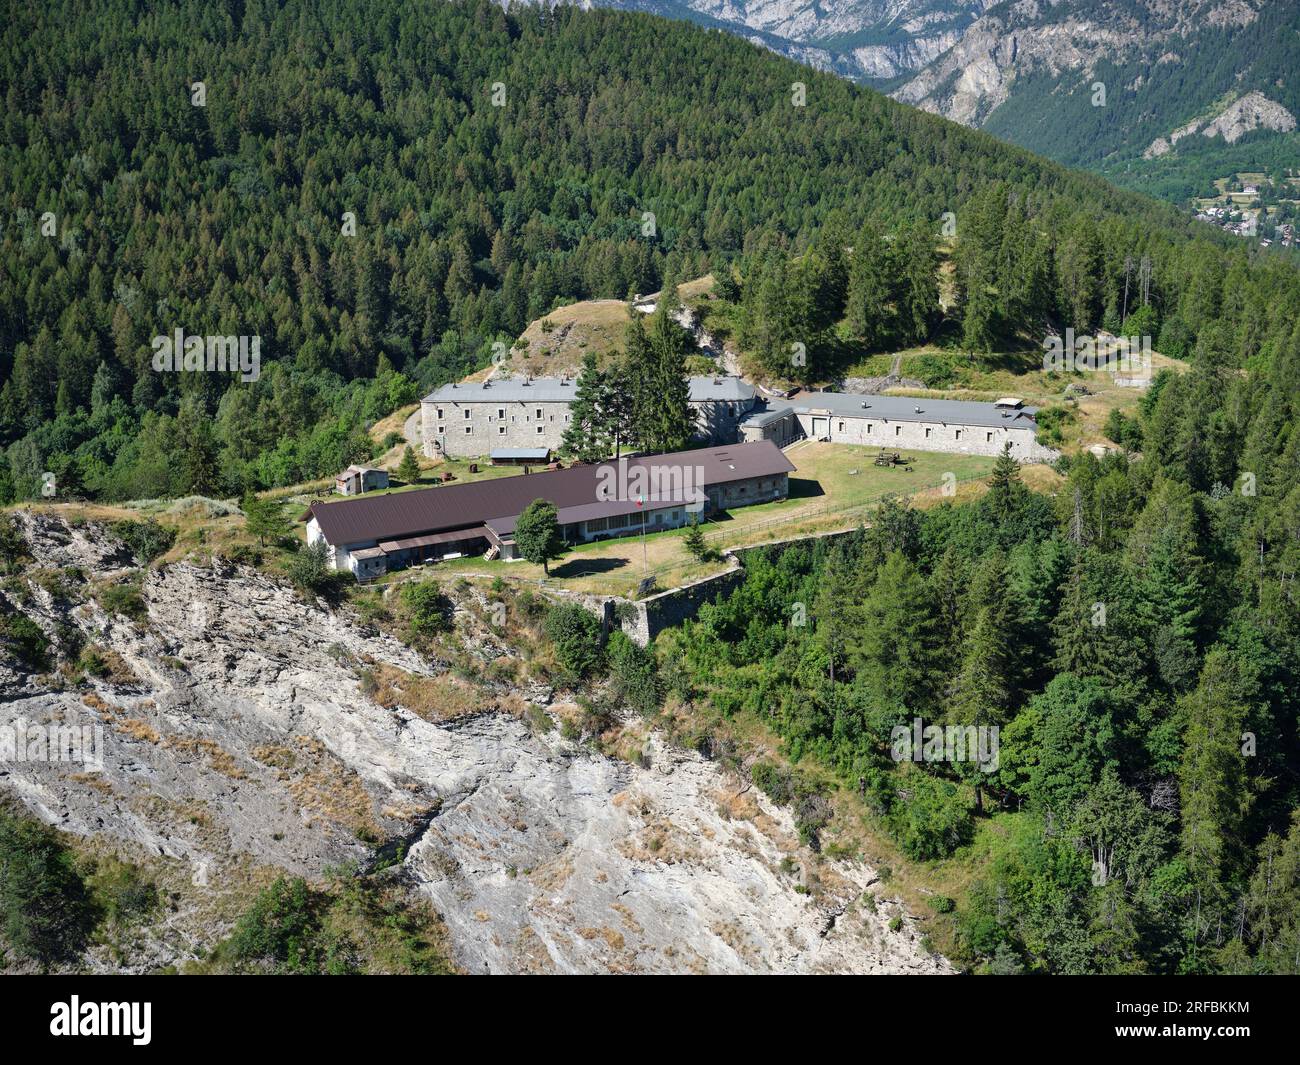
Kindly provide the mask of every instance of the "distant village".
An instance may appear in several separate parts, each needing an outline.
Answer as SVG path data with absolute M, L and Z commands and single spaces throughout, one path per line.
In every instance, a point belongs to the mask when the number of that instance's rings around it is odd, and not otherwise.
M 1217 182 L 1221 194 L 1213 198 L 1196 201 L 1195 218 L 1241 237 L 1257 239 L 1261 246 L 1295 247 L 1298 243 L 1297 201 L 1283 198 L 1280 191 L 1267 180 L 1253 180 L 1241 174 Z

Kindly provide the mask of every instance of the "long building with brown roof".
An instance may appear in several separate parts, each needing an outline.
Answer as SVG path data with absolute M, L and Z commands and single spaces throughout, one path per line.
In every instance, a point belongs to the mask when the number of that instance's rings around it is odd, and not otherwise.
M 513 534 L 518 516 L 534 500 L 543 499 L 555 504 L 563 537 L 570 544 L 686 525 L 691 515 L 785 498 L 793 465 L 772 441 L 761 441 L 629 459 L 468 483 L 312 504 L 306 517 L 308 543 L 325 542 L 333 568 L 349 570 L 362 580 L 378 577 L 390 569 L 476 553 L 509 559 L 517 557 Z

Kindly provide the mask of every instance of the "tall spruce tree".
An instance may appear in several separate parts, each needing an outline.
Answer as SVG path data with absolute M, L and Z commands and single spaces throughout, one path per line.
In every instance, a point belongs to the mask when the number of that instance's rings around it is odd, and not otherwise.
M 594 463 L 606 458 L 611 450 L 608 433 L 609 423 L 602 406 L 606 401 L 607 376 L 598 369 L 596 354 L 588 352 L 583 357 L 582 368 L 578 376 L 573 401 L 569 407 L 570 419 L 562 438 L 562 451 L 581 463 Z

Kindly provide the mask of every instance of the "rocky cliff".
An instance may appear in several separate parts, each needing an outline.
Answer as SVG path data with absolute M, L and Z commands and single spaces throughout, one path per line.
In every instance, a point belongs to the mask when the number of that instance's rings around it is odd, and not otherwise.
M 34 560 L 25 572 L 4 582 L 0 610 L 30 618 L 51 642 L 51 660 L 65 661 L 78 646 L 93 647 L 102 667 L 84 675 L 53 668 L 38 675 L 0 653 L 0 724 L 100 726 L 99 765 L 16 760 L 0 763 L 0 789 L 39 818 L 81 838 L 105 841 L 178 870 L 195 887 L 185 901 L 133 956 L 87 960 L 90 967 L 138 970 L 191 959 L 229 930 L 229 916 L 204 902 L 257 874 L 280 869 L 314 879 L 344 862 L 371 863 L 381 851 L 401 859 L 388 873 L 414 897 L 430 899 L 445 919 L 455 960 L 469 972 L 946 972 L 950 966 L 920 948 L 913 920 L 860 863 L 828 859 L 801 847 L 789 814 L 716 765 L 651 733 L 632 762 L 609 757 L 551 727 L 561 707 L 550 688 L 466 679 L 347 612 L 303 601 L 295 591 L 253 569 L 220 561 L 142 567 L 104 526 L 18 511 L 14 520 Z M 456 631 L 466 653 L 485 662 L 510 659 L 514 651 L 479 623 L 467 600 L 456 610 Z

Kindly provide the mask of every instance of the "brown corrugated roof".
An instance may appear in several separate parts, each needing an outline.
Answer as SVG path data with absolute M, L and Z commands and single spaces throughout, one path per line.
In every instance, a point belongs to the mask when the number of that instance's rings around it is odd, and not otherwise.
M 434 488 L 330 502 L 313 503 L 309 509 L 329 543 L 337 545 L 373 540 L 392 540 L 438 531 L 467 528 L 490 522 L 514 518 L 538 497 L 554 503 L 559 511 L 582 506 L 584 515 L 618 514 L 637 509 L 636 501 L 599 499 L 597 466 L 592 465 Z M 702 467 L 703 487 L 791 471 L 795 468 L 771 440 L 627 459 L 627 467 L 681 466 Z M 597 503 L 600 513 L 591 513 L 589 508 Z

